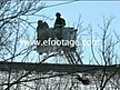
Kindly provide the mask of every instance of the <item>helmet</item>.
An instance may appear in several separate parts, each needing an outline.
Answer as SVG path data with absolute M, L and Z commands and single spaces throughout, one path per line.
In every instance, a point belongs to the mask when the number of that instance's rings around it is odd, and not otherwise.
M 62 15 L 58 12 L 57 11 L 56 16 L 60 16 Z
M 38 20 L 38 24 L 42 24 L 43 23 L 42 20 Z

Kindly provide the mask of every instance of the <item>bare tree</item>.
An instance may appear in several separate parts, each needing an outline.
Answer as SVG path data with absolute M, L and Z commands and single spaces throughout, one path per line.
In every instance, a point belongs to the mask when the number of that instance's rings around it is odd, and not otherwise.
M 35 32 L 36 27 L 33 27 L 32 23 L 29 21 L 31 17 L 32 16 L 44 8 L 45 4 L 43 2 L 42 4 L 40 0 L 23 1 L 19 0 L 1 0 L 0 3 L 0 61 L 5 62 L 11 62 L 11 63 L 16 61 L 17 59 L 20 63 L 21 62 L 25 61 L 29 59 L 28 57 L 31 51 L 32 51 L 32 47 L 31 46 L 27 46 L 23 48 L 20 44 L 20 39 L 26 39 L 24 38 L 30 39 L 31 35 L 27 32 L 30 32 L 30 30 L 34 30 Z M 1 86 L 0 87 L 2 89 L 8 90 L 12 89 L 13 90 L 17 87 L 21 88 L 17 84 L 17 82 L 24 78 L 25 76 L 26 78 L 28 77 L 27 75 L 31 72 L 28 72 L 22 71 L 18 73 L 15 71 L 14 73 L 11 69 L 11 67 L 5 67 L 9 69 L 9 71 L 7 72 L 2 72 L 1 70 L 2 74 L 0 75 L 4 75 L 0 82 Z M 6 84 L 6 85 L 4 84 L 5 82 Z M 5 64 L 4 66 L 6 66 Z M 19 88 L 18 90 L 20 90 Z
M 17 71 L 13 71 L 11 67 L 7 67 L 4 62 L 14 62 L 17 60 L 20 62 L 32 61 L 35 58 L 29 58 L 30 54 L 33 49 L 33 46 L 28 46 L 24 47 L 20 45 L 20 39 L 30 39 L 34 37 L 35 33 L 31 36 L 29 32 L 33 32 L 36 31 L 36 27 L 34 27 L 31 21 L 31 17 L 36 15 L 39 11 L 45 8 L 45 4 L 38 0 L 23 1 L 19 0 L 14 1 L 12 0 L 1 0 L 0 3 L 0 59 L 1 61 L 8 70 L 9 71 L 0 71 L 1 72 L 0 77 L 0 89 L 3 90 L 28 90 L 26 89 L 35 90 L 61 90 L 84 89 L 88 87 L 84 86 L 86 87 L 83 86 L 81 81 L 78 81 L 75 77 L 74 79 L 76 72 L 71 73 L 55 72 L 52 71 L 48 72 L 35 72 L 34 69 L 39 65 L 54 55 L 51 55 L 47 57 L 40 59 L 40 62 L 34 67 L 30 70 L 28 71 L 22 70 Z M 102 90 L 107 87 L 105 85 L 109 85 L 113 86 L 118 89 L 120 84 L 119 81 L 120 81 L 119 77 L 118 70 L 112 71 L 111 72 L 107 71 L 106 67 L 114 64 L 118 64 L 119 60 L 119 56 L 117 52 L 115 52 L 118 47 L 120 40 L 117 34 L 113 34 L 119 39 L 115 41 L 111 34 L 112 31 L 109 31 L 111 23 L 111 21 L 115 18 L 113 17 L 109 18 L 111 19 L 103 19 L 104 24 L 102 28 L 99 24 L 99 28 L 103 31 L 102 35 L 101 35 L 97 33 L 97 35 L 101 41 L 101 43 L 98 49 L 98 55 L 96 55 L 96 51 L 94 51 L 94 45 L 91 45 L 91 49 L 93 57 L 92 61 L 98 64 L 99 65 L 104 65 L 105 67 L 104 69 L 95 73 L 90 74 L 92 78 L 90 79 L 94 81 L 94 86 L 96 83 L 96 89 L 98 90 Z M 88 27 L 84 29 L 82 27 L 81 16 L 79 19 L 79 23 L 77 27 L 79 31 L 78 35 L 80 35 L 79 40 L 82 40 L 81 35 L 82 37 L 82 32 L 88 30 L 90 26 L 88 24 Z M 80 55 L 83 53 L 82 45 L 81 44 L 80 48 L 77 48 L 79 52 L 79 53 L 75 56 Z M 91 40 L 93 39 L 92 30 L 91 32 Z M 118 78 L 115 81 L 114 78 Z M 90 89 L 90 86 L 87 88 Z M 86 73 L 88 73 L 87 70 Z
M 46 60 L 55 55 L 51 55 L 47 57 L 40 59 L 40 62 L 34 67 L 31 70 L 27 71 L 21 70 L 23 71 L 13 71 L 11 67 L 6 67 L 5 63 L 3 62 L 11 62 L 11 66 L 12 64 L 12 62 L 16 62 L 16 60 L 19 60 L 19 62 L 25 62 L 29 60 L 29 58 L 30 54 L 33 49 L 33 47 L 32 46 L 28 46 L 24 47 L 20 45 L 20 39 L 31 39 L 31 36 L 29 32 L 31 30 L 36 30 L 36 26 L 35 28 L 32 24 L 34 22 L 30 22 L 31 16 L 35 15 L 38 12 L 43 9 L 45 5 L 38 0 L 24 1 L 18 0 L 14 2 L 12 0 L 8 1 L 7 0 L 3 0 L 0 4 L 1 4 L 0 10 L 1 14 L 0 21 L 0 41 L 1 39 L 0 46 L 0 56 L 1 60 L 6 68 L 9 70 L 5 72 L 4 69 L 2 73 L 2 70 L 0 75 L 2 76 L 0 84 L 0 89 L 8 90 L 12 90 L 16 89 L 18 90 L 29 89 L 38 90 L 42 89 L 47 90 L 51 89 L 53 90 L 57 88 L 59 90 L 64 89 L 65 90 L 69 88 L 69 84 L 68 82 L 72 83 L 71 79 L 71 75 L 65 73 L 65 74 L 60 73 L 56 72 L 48 73 L 50 72 L 45 73 L 45 75 L 42 73 L 34 72 L 33 70 L 39 65 Z M 56 80 L 56 82 L 52 83 L 51 78 L 54 80 Z M 30 58 L 30 61 L 32 61 L 32 58 Z M 48 76 L 46 78 L 46 75 L 50 75 Z M 57 78 L 52 78 L 55 77 Z M 65 82 L 64 80 L 65 78 Z
M 107 70 L 107 66 L 112 66 L 113 64 L 113 68 L 114 67 L 118 66 L 116 65 L 119 64 L 119 56 L 118 52 L 115 51 L 120 48 L 119 47 L 120 42 L 118 41 L 114 32 L 110 27 L 113 20 L 114 18 L 115 20 L 115 17 L 111 17 L 108 19 L 107 19 L 103 17 L 103 26 L 102 28 L 99 24 L 99 28 L 102 30 L 102 34 L 98 34 L 97 32 L 97 37 L 98 35 L 99 39 L 101 42 L 98 48 L 97 49 L 93 47 L 95 46 L 93 45 L 91 45 L 91 49 L 93 57 L 93 61 L 94 61 L 99 65 L 105 66 L 104 67 L 104 69 L 97 72 L 93 74 L 92 75 L 92 76 L 94 79 L 96 85 L 97 90 L 104 90 L 104 88 L 106 89 L 110 87 L 106 87 L 110 85 L 110 81 L 117 76 L 119 76 L 119 74 L 118 70 L 113 70 L 115 71 L 110 70 L 110 71 Z M 93 39 L 93 35 L 91 33 L 91 40 Z M 118 89 L 117 86 L 116 88 Z

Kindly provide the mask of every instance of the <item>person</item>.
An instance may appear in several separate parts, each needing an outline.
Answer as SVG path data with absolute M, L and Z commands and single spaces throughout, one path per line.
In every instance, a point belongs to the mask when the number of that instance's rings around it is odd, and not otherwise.
M 62 16 L 61 15 L 58 11 L 56 14 L 56 19 L 54 24 L 53 37 L 56 38 L 56 36 L 58 40 L 62 40 L 62 28 L 65 27 L 66 23 L 64 19 L 60 17 Z M 57 29 L 56 30 L 56 28 L 57 28 Z
M 40 38 L 40 30 L 44 28 L 43 27 L 42 22 L 43 24 L 42 20 L 38 20 L 37 25 L 38 23 L 37 30 L 37 40 L 41 39 Z
M 41 29 L 48 29 L 49 27 L 48 23 L 45 21 L 43 22 L 42 20 L 38 20 L 37 32 L 38 31 Z
M 43 29 L 48 29 L 49 27 L 48 23 L 45 21 L 43 23 Z
M 37 45 L 37 49 L 38 47 L 39 49 L 42 44 L 44 40 L 48 40 L 49 36 L 49 33 L 47 29 L 49 29 L 49 26 L 47 22 L 45 21 L 43 22 L 42 20 L 38 20 L 37 25 L 38 23 L 37 28 L 37 40 L 39 41 L 40 39 L 40 43 L 41 44 Z M 42 53 L 43 52 L 39 52 L 40 56 Z
M 43 40 L 47 40 L 49 38 L 49 34 L 47 30 L 45 30 L 49 28 L 49 24 L 48 26 L 47 22 L 43 22 L 42 20 L 38 20 L 37 33 L 37 40 L 41 40 L 41 44 L 43 41 Z
M 38 22 L 37 30 L 44 28 L 43 27 L 42 23 L 43 24 L 42 20 L 38 20 L 37 24 Z
M 56 19 L 54 24 L 54 28 L 63 28 L 66 24 L 65 20 L 62 18 L 61 19 L 61 15 L 58 11 L 56 14 Z

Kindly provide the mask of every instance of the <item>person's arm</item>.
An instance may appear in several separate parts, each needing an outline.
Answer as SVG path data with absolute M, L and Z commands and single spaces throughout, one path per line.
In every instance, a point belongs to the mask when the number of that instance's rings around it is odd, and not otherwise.
M 63 18 L 62 20 L 62 26 L 64 27 L 66 24 L 65 20 Z

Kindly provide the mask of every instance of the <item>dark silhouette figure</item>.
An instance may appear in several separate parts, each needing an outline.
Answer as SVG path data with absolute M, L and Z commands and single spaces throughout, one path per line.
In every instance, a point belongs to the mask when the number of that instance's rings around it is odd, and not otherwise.
M 66 24 L 65 20 L 62 18 L 61 19 L 61 15 L 58 11 L 56 14 L 56 19 L 54 24 L 53 35 L 54 39 L 56 36 L 58 40 L 62 40 L 62 29 Z
M 40 40 L 40 44 L 38 45 L 37 46 L 38 49 L 42 44 L 44 40 L 48 40 L 49 36 L 49 31 L 48 33 L 49 24 L 48 26 L 47 22 L 43 22 L 42 20 L 38 20 L 37 33 L 37 40 Z M 43 53 L 38 53 L 41 54 Z
M 49 24 L 48 26 L 47 22 L 43 22 L 42 20 L 38 20 L 37 32 L 41 29 L 45 29 L 49 28 Z
M 54 24 L 54 28 L 61 28 L 65 26 L 66 24 L 65 20 L 62 18 L 61 19 L 61 15 L 58 11 L 56 14 L 56 20 Z
M 41 20 L 38 21 L 37 32 L 37 40 L 41 40 L 42 43 L 43 40 L 47 40 L 49 38 L 49 34 L 47 30 L 46 29 L 50 27 L 48 26 L 47 22 L 44 22 Z
M 46 23 L 48 22 L 43 22 L 43 29 L 48 29 L 49 27 L 50 26 Z
M 49 36 L 49 33 L 47 29 L 49 28 L 48 24 L 47 23 L 42 21 L 43 20 L 39 20 L 38 22 L 37 31 L 37 40 L 40 40 L 40 45 L 36 46 L 38 47 L 42 44 L 44 40 L 48 40 Z
M 39 29 L 43 29 L 43 24 L 42 20 L 38 20 L 37 32 Z
M 41 39 L 40 38 L 40 29 L 44 29 L 43 28 L 42 22 L 43 24 L 42 20 L 38 20 L 37 25 L 38 23 L 37 30 L 37 40 Z

